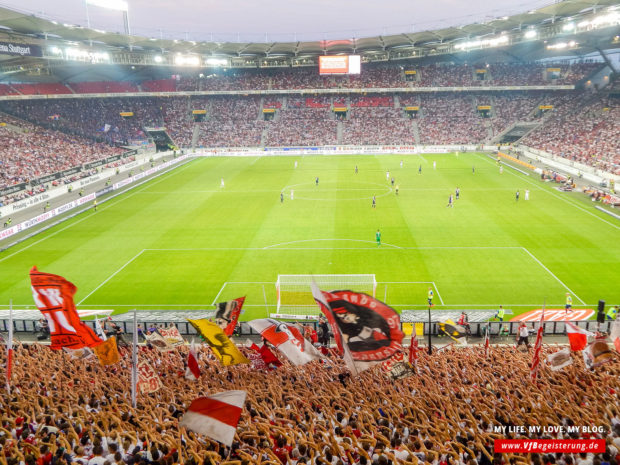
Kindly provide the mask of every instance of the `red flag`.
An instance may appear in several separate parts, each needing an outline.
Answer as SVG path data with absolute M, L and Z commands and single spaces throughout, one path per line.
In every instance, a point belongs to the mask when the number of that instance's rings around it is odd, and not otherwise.
M 7 342 L 6 349 L 7 347 L 6 368 L 5 372 L 6 378 L 6 388 L 8 393 L 11 393 L 10 384 L 12 372 L 13 358 L 13 317 L 12 300 L 10 304 L 9 325 L 9 329 Z
M 566 329 L 571 351 L 581 351 L 585 348 L 587 344 L 587 340 L 588 336 L 594 337 L 594 333 L 588 331 L 579 327 L 572 323 L 566 321 Z
M 260 347 L 248 339 L 245 346 L 253 352 L 248 354 L 248 358 L 252 361 L 252 368 L 256 370 L 260 370 L 282 366 L 282 364 L 272 351 L 264 344 Z
M 414 331 L 412 335 L 410 348 L 409 353 L 409 361 L 412 365 L 416 360 L 417 362 L 419 347 L 419 342 L 416 334 L 414 329 Z
M 183 426 L 190 430 L 207 436 L 228 446 L 232 445 L 237 426 L 240 418 L 247 393 L 244 391 L 237 390 L 222 392 L 209 397 L 201 397 L 194 400 L 190 405 L 187 411 L 179 423 L 179 426 Z
M 540 355 L 542 347 L 542 341 L 544 329 L 544 306 L 541 313 L 541 318 L 537 332 L 537 336 L 535 344 L 533 357 L 531 367 L 531 377 L 532 383 L 536 381 L 538 375 L 538 371 L 540 363 Z
M 245 297 L 241 297 L 233 300 L 216 304 L 215 322 L 224 332 L 228 336 L 232 335 L 237 324 L 239 316 L 240 316 L 245 299 Z
M 104 342 L 94 333 L 94 331 L 80 320 L 74 304 L 73 297 L 77 289 L 74 285 L 60 276 L 47 273 L 39 272 L 35 266 L 30 270 L 30 276 L 34 300 L 37 307 L 42 313 L 48 322 L 51 336 L 51 349 L 56 350 L 66 347 L 76 349 L 86 346 L 92 348 Z
M 201 373 L 198 363 L 198 359 L 197 354 L 195 350 L 195 345 L 193 339 L 189 350 L 187 362 L 186 378 L 196 380 L 200 377 Z
M 275 346 L 279 350 L 295 365 L 302 365 L 316 359 L 320 359 L 321 355 L 311 343 L 303 337 L 297 326 L 287 324 L 273 319 L 256 319 L 247 323 L 256 331 L 259 332 L 261 336 Z
M 490 348 L 490 330 L 488 322 L 486 326 L 484 345 L 485 353 L 485 358 L 487 358 L 488 360 Z
M 389 359 L 397 352 L 402 350 L 402 340 L 404 335 L 400 328 L 400 317 L 396 311 L 384 303 L 369 295 L 345 290 L 341 291 L 327 292 L 321 291 L 313 282 L 312 289 L 313 297 L 330 324 L 339 350 L 343 353 L 345 362 L 354 374 L 369 368 L 376 364 Z

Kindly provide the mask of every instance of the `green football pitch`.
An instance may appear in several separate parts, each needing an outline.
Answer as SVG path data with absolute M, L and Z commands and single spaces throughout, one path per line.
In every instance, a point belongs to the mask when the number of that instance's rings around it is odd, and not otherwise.
M 551 185 L 506 167 L 501 175 L 494 161 L 484 154 L 459 154 L 200 158 L 100 205 L 98 212 L 90 210 L 0 254 L 0 303 L 5 309 L 11 298 L 16 308 L 34 308 L 28 277 L 30 267 L 64 276 L 78 287 L 75 301 L 81 309 L 147 310 L 164 309 L 185 310 L 212 309 L 212 303 L 247 295 L 243 319 L 254 319 L 275 311 L 276 295 L 275 282 L 279 274 L 374 274 L 378 283 L 376 296 L 398 310 L 425 308 L 427 288 L 434 287 L 436 308 L 457 309 L 511 308 L 516 313 L 541 307 L 544 301 L 549 308 L 563 308 L 566 291 L 573 295 L 574 308 L 595 308 L 599 298 L 611 304 L 620 303 L 620 222 L 594 209 L 583 195 L 559 192 Z M 449 209 L 448 198 L 459 187 L 461 196 Z M 381 247 L 374 242 L 377 228 L 382 232 Z M 399 187 L 398 196 L 387 177 L 387 171 Z M 525 189 L 530 190 L 530 200 L 524 200 Z M 376 208 L 372 208 L 372 197 L 376 195 Z

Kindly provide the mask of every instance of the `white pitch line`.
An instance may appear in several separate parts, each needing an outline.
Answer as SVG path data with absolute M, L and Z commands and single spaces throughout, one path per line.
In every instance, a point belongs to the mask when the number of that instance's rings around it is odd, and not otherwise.
M 345 241 L 356 242 L 369 243 L 374 244 L 373 241 L 353 239 L 342 239 L 327 238 L 323 239 L 316 239 L 298 240 L 294 241 L 284 242 L 263 247 L 263 249 L 277 248 L 282 245 L 286 245 L 298 243 L 312 242 L 329 241 Z M 401 247 L 391 244 L 383 243 L 380 245 L 385 245 L 391 247 L 401 249 Z
M 445 305 L 439 292 L 437 285 L 436 286 L 435 282 L 432 282 L 432 283 L 434 287 L 437 292 L 437 296 L 439 297 L 442 307 L 443 306 Z
M 542 191 L 557 198 L 582 211 L 607 224 L 617 229 L 620 229 L 620 226 L 612 223 L 597 215 L 592 212 L 587 210 L 571 201 L 551 191 L 544 188 L 532 181 L 528 179 L 524 179 L 522 180 L 534 186 L 537 190 Z M 518 174 L 511 171 L 506 172 L 516 177 L 522 179 Z M 490 163 L 494 163 L 492 161 L 478 154 L 479 157 L 486 160 Z
M 220 289 L 220 290 L 216 296 L 211 304 L 211 306 L 214 306 L 217 302 L 219 297 L 228 283 L 229 282 L 224 282 L 224 283 Z
M 586 305 L 586 303 L 567 286 L 537 258 L 527 249 L 527 248 L 523 247 L 521 248 L 544 269 L 552 276 L 567 290 L 573 295 L 584 305 Z
M 111 203 L 107 202 L 100 206 L 100 211 L 103 211 L 139 193 L 145 189 L 166 179 L 167 179 L 168 175 L 175 174 L 189 166 L 192 162 L 189 162 L 179 168 L 174 168 L 157 178 L 145 181 L 147 185 L 142 188 L 130 193 L 127 195 L 120 195 L 121 198 Z M 52 233 L 46 235 L 42 238 L 4 257 L 0 258 L 0 262 L 1 262 L 48 239 L 85 220 L 91 218 L 91 215 L 87 215 L 82 218 L 70 223 L 70 224 Z M 158 180 L 151 184 L 149 182 L 153 180 Z M 128 192 L 122 192 L 118 194 L 124 194 Z
M 108 282 L 111 279 L 126 267 L 143 253 L 145 249 L 143 249 L 117 270 L 93 290 L 81 300 L 76 304 L 79 305 L 83 302 L 95 292 Z

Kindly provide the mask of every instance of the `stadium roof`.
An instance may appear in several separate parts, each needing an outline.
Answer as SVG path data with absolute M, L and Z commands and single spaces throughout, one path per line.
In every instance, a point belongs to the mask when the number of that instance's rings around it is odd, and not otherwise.
M 143 37 L 90 29 L 77 25 L 63 24 L 5 8 L 0 8 L 0 30 L 15 38 L 22 35 L 55 41 L 65 41 L 96 45 L 100 47 L 127 48 L 138 48 L 144 51 L 194 53 L 205 55 L 246 56 L 313 56 L 325 54 L 350 53 L 358 53 L 362 54 L 408 47 L 423 47 L 427 44 L 443 43 L 553 22 L 576 15 L 599 10 L 608 6 L 619 5 L 618 0 L 565 0 L 541 8 L 516 15 L 494 19 L 486 22 L 434 30 L 364 38 L 300 42 L 262 42 L 248 43 L 226 42 L 200 42 Z

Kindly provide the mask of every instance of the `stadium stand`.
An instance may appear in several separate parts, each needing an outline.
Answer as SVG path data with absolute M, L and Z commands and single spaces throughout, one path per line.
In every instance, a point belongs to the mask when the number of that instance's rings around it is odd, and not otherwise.
M 620 106 L 617 98 L 585 93 L 572 96 L 555 105 L 553 111 L 546 119 L 544 124 L 525 137 L 522 143 L 554 154 L 565 158 L 592 166 L 604 171 L 620 174 L 620 128 L 618 124 L 620 117 Z
M 5 125 L 0 127 L 0 164 L 2 168 L 0 172 L 0 187 L 28 181 L 38 177 L 102 158 L 114 154 L 122 153 L 124 150 L 101 143 L 97 143 L 83 137 L 71 135 L 55 130 L 46 129 L 6 115 L 0 115 Z

